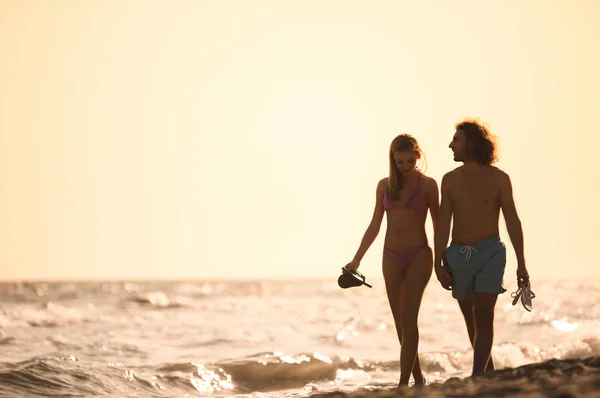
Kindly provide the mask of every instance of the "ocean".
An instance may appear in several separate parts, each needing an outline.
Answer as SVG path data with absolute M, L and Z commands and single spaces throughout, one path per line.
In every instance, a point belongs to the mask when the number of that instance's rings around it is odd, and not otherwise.
M 399 377 L 399 346 L 381 278 L 368 278 L 374 286 L 341 290 L 333 280 L 247 281 L 134 281 L 112 282 L 5 282 L 0 285 L 0 345 L 2 352 L 0 367 L 0 397 L 84 397 L 91 396 L 114 397 L 254 397 L 369 396 L 393 392 Z M 588 379 L 587 385 L 562 396 L 582 396 L 600 387 L 600 326 L 600 280 L 533 280 L 531 289 L 537 294 L 530 313 L 519 304 L 513 307 L 510 292 L 515 290 L 515 283 L 506 283 L 508 292 L 500 296 L 496 309 L 494 359 L 503 386 L 514 386 L 510 396 L 537 396 L 531 382 L 548 375 L 549 386 L 568 386 L 574 374 Z M 407 389 L 405 395 L 419 390 L 419 396 L 465 396 L 493 382 L 480 383 L 470 377 L 472 353 L 458 305 L 433 276 L 426 290 L 420 316 L 420 359 L 429 387 Z

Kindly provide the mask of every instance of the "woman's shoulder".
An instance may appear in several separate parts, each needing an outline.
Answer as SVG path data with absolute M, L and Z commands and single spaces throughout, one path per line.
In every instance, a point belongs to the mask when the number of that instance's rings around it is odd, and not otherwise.
M 384 177 L 378 181 L 377 187 L 377 191 L 379 192 L 383 192 L 383 193 L 387 192 L 388 184 L 388 177 Z
M 438 185 L 436 180 L 435 179 L 424 174 L 423 175 L 423 182 L 425 185 L 434 188 L 438 189 L 437 188 Z

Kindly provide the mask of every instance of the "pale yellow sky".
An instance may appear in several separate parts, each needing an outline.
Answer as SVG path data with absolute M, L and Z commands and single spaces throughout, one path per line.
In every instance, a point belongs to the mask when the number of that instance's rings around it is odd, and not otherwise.
M 598 176 L 595 165 L 600 131 L 600 29 L 594 24 L 600 17 L 600 1 L 280 1 L 33 1 L 3 0 L 0 7 L 0 277 L 6 279 L 325 277 L 333 277 L 352 257 L 372 214 L 376 182 L 387 174 L 387 151 L 391 140 L 399 133 L 411 133 L 421 141 L 429 162 L 428 174 L 437 179 L 456 165 L 447 147 L 455 122 L 466 116 L 483 118 L 502 139 L 502 160 L 498 165 L 511 174 L 524 230 L 529 272 L 534 275 L 600 275 L 599 262 L 595 252 L 600 216 L 596 206 Z M 378 277 L 385 224 L 361 267 L 365 274 Z M 510 254 L 507 279 L 515 272 L 514 253 L 504 230 Z

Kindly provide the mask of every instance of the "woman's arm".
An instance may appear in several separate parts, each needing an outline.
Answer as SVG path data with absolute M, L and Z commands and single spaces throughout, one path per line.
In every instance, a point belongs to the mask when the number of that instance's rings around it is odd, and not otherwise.
M 383 207 L 383 198 L 387 188 L 387 178 L 380 180 L 377 186 L 376 193 L 376 201 L 374 210 L 371 221 L 364 234 L 359 247 L 353 259 L 346 267 L 355 269 L 358 268 L 363 257 L 378 235 L 385 211 Z
M 440 209 L 439 198 L 439 192 L 438 185 L 435 179 L 431 178 L 430 188 L 428 191 L 428 205 L 434 232 L 435 232 Z

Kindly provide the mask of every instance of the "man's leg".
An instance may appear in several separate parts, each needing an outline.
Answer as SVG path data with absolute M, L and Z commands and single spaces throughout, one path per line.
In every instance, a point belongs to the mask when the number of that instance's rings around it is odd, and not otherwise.
M 493 343 L 493 332 L 494 310 L 498 295 L 494 293 L 476 293 L 474 304 L 474 339 L 473 344 L 474 352 L 473 375 L 477 375 L 481 374 L 485 371 L 490 359 L 491 351 Z
M 458 300 L 459 305 L 465 321 L 471 346 L 474 347 L 475 334 L 474 311 L 474 300 Z M 495 369 L 493 361 L 491 354 L 485 371 L 492 371 Z
M 474 352 L 473 375 L 477 375 L 489 370 L 493 370 L 494 366 L 491 360 L 491 352 L 493 344 L 494 329 L 493 325 L 494 321 L 494 311 L 498 295 L 506 291 L 502 285 L 504 271 L 506 263 L 506 249 L 504 244 L 498 238 L 491 240 L 491 245 L 481 251 L 481 258 L 484 262 L 479 268 L 475 276 L 475 282 L 474 286 L 475 296 L 473 307 L 473 313 L 474 335 L 473 344 Z

